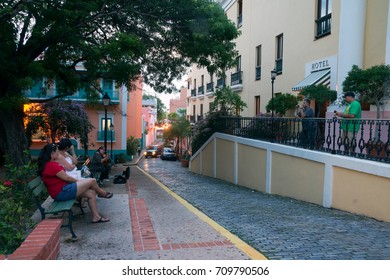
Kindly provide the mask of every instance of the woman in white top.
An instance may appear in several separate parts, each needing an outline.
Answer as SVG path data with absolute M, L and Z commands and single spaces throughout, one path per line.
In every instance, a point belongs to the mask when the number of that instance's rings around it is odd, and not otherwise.
M 79 180 L 82 179 L 81 174 L 79 170 L 78 171 L 76 166 L 77 162 L 77 156 L 74 150 L 74 147 L 71 141 L 67 138 L 62 138 L 58 144 L 59 155 L 57 160 L 56 161 L 66 169 L 66 173 L 70 176 L 71 176 Z

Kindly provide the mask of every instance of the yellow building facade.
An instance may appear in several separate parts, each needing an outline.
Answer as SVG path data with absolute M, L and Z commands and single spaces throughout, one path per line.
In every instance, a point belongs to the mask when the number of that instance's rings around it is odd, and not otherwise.
M 364 69 L 374 65 L 390 63 L 390 31 L 389 0 L 272 0 L 218 0 L 229 19 L 236 24 L 241 34 L 236 41 L 239 54 L 237 67 L 226 72 L 225 84 L 238 93 L 248 106 L 240 115 L 247 117 L 252 117 L 266 112 L 265 108 L 272 95 L 271 72 L 274 68 L 278 72 L 274 82 L 274 94 L 283 93 L 296 94 L 306 86 L 313 84 L 322 84 L 342 94 L 342 83 L 354 64 Z M 194 64 L 189 75 L 189 86 L 187 115 L 195 122 L 208 112 L 218 83 L 218 77 L 210 75 L 206 69 L 199 69 Z

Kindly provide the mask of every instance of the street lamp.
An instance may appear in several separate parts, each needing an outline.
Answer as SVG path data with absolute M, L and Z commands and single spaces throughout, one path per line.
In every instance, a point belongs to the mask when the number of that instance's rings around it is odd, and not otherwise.
M 107 125 L 108 127 L 107 120 L 107 108 L 110 103 L 110 98 L 106 92 L 102 98 L 102 100 L 105 112 L 104 127 L 104 148 L 106 152 L 107 150 Z
M 113 136 L 114 126 L 111 122 L 110 128 L 111 138 L 111 161 L 113 161 Z
M 274 81 L 276 77 L 277 73 L 277 72 L 274 68 L 271 72 L 271 76 L 272 92 L 272 97 L 271 101 L 272 109 L 272 119 L 274 116 Z

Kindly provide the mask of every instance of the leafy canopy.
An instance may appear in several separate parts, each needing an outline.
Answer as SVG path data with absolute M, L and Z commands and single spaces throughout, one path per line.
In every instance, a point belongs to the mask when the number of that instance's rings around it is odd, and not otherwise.
M 351 91 L 360 94 L 361 101 L 376 105 L 377 109 L 377 118 L 381 117 L 380 116 L 380 106 L 386 97 L 390 97 L 390 65 L 380 65 L 376 65 L 364 70 L 359 68 L 357 65 L 353 65 L 352 69 L 349 71 L 347 76 L 343 83 L 343 92 Z
M 150 85 L 158 92 L 171 91 L 174 87 L 171 83 L 174 78 L 179 78 L 192 63 L 208 68 L 214 72 L 225 67 L 236 54 L 232 40 L 238 36 L 238 32 L 234 24 L 228 20 L 219 4 L 206 0 L 135 0 L 129 1 L 107 0 L 27 1 L 5 0 L 0 2 L 0 97 L 9 97 L 20 94 L 20 90 L 30 88 L 35 80 L 45 77 L 64 82 L 64 94 L 69 94 L 78 88 L 92 84 L 100 77 L 110 77 L 122 84 L 129 85 L 142 74 L 144 81 Z M 81 75 L 77 68 L 81 63 L 89 70 Z
M 239 116 L 241 112 L 248 105 L 243 101 L 242 101 L 241 97 L 238 93 L 231 90 L 231 88 L 225 86 L 217 90 L 214 94 L 214 101 L 210 104 L 210 108 L 212 112 L 220 111 L 224 115 L 230 115 Z
M 283 93 L 276 95 L 274 98 L 274 112 L 283 116 L 285 115 L 287 110 L 292 109 L 297 105 L 298 99 L 294 95 L 287 93 Z M 272 111 L 272 99 L 271 99 L 266 106 L 267 113 Z
M 90 122 L 87 114 L 82 104 L 77 103 L 70 101 L 60 100 L 56 100 L 52 100 L 40 106 L 32 107 L 27 113 L 28 123 L 26 129 L 26 133 L 31 136 L 39 130 L 50 137 L 53 144 L 57 138 L 58 139 L 71 136 L 80 138 L 81 142 L 88 145 L 88 133 L 93 129 L 93 125 Z

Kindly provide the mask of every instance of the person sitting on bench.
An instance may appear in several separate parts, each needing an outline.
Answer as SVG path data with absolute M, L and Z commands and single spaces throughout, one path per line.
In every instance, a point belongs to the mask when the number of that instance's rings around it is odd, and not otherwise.
M 93 178 L 88 178 L 81 180 L 79 180 L 66 174 L 65 168 L 56 162 L 59 152 L 56 144 L 46 144 L 41 151 L 38 160 L 38 174 L 42 179 L 48 190 L 49 195 L 56 201 L 63 201 L 76 198 L 78 196 L 84 197 L 88 198 L 88 202 L 92 215 L 92 223 L 104 222 L 108 222 L 109 218 L 102 215 L 97 211 L 96 196 L 97 192 L 98 197 L 107 198 L 111 198 L 113 194 L 105 191 L 99 187 L 95 179 Z

